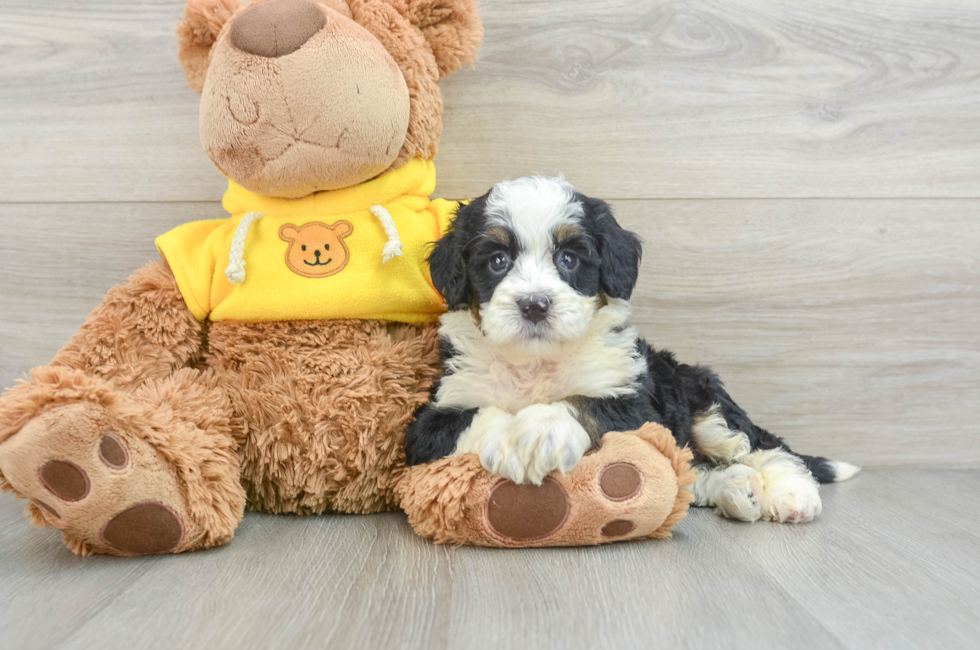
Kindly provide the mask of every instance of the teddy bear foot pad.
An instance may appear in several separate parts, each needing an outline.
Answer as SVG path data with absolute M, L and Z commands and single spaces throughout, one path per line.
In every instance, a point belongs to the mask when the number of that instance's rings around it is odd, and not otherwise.
M 555 478 L 547 477 L 541 486 L 515 484 L 508 480 L 502 480 L 494 486 L 488 500 L 485 515 L 486 525 L 498 536 L 518 542 L 528 542 L 555 536 L 566 526 L 571 512 L 571 501 L 567 492 Z M 640 492 L 645 477 L 632 463 L 619 462 L 603 467 L 599 481 L 600 493 L 612 502 L 628 501 Z M 602 526 L 600 534 L 611 541 L 615 539 L 628 539 L 637 528 L 636 523 L 628 519 L 615 519 Z
M 671 529 L 686 513 L 692 497 L 687 487 L 695 478 L 689 466 L 690 451 L 678 449 L 670 433 L 654 424 L 634 432 L 606 434 L 601 448 L 587 455 L 571 473 L 550 475 L 540 486 L 517 484 L 486 472 L 475 455 L 447 458 L 432 464 L 410 469 L 402 486 L 403 506 L 417 532 L 440 543 L 471 544 L 485 546 L 520 547 L 592 545 L 648 537 L 669 537 Z
M 6 479 L 16 492 L 30 500 L 28 510 L 37 525 L 54 527 L 62 531 L 69 548 L 81 554 L 100 552 L 122 555 L 147 555 L 177 552 L 187 547 L 188 528 L 197 528 L 180 512 L 186 509 L 177 477 L 151 446 L 125 430 L 108 409 L 92 404 L 75 404 L 51 409 L 32 421 L 0 447 L 0 466 Z

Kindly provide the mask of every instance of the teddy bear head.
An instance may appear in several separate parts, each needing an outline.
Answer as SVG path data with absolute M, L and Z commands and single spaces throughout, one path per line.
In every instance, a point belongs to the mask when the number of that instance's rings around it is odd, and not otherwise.
M 474 59 L 482 37 L 482 27 L 473 0 L 253 0 L 247 7 L 238 0 L 188 0 L 177 34 L 180 60 L 189 84 L 201 94 L 200 137 L 207 154 L 224 175 L 251 191 L 285 199 L 356 185 L 418 157 L 434 157 L 442 130 L 442 97 L 438 82 Z

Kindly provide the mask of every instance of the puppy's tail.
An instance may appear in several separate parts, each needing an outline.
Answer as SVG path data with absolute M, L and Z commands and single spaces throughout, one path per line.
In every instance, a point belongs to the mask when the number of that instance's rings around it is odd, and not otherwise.
M 858 473 L 861 469 L 861 467 L 842 461 L 836 461 L 821 457 L 799 455 L 810 472 L 819 483 L 829 483 L 846 481 Z

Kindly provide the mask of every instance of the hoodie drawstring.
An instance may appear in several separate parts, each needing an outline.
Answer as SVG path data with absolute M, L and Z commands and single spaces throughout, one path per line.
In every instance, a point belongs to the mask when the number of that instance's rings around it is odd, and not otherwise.
M 386 264 L 397 256 L 404 256 L 399 233 L 392 217 L 388 211 L 381 205 L 370 206 L 370 211 L 381 223 L 389 240 L 383 248 L 382 255 L 383 253 L 382 263 Z
M 236 284 L 244 282 L 246 274 L 245 270 L 244 251 L 247 238 L 251 226 L 254 221 L 262 219 L 265 216 L 259 212 L 250 212 L 245 215 L 240 222 L 233 238 L 229 258 L 229 263 L 225 273 L 231 283 Z

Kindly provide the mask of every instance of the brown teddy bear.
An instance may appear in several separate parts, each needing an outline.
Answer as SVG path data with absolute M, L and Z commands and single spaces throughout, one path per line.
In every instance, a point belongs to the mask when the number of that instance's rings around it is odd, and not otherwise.
M 436 184 L 432 160 L 440 139 L 442 106 L 439 81 L 474 59 L 483 32 L 472 0 L 254 0 L 247 8 L 235 0 L 189 0 L 178 33 L 180 59 L 189 84 L 201 94 L 200 133 L 206 152 L 230 182 L 223 204 L 230 217 L 182 225 L 156 241 L 162 257 L 113 290 L 54 360 L 0 398 L 0 486 L 30 500 L 27 509 L 34 524 L 59 528 L 69 549 L 80 554 L 136 555 L 185 552 L 230 541 L 246 507 L 272 513 L 374 512 L 403 506 L 419 533 L 443 542 L 507 546 L 586 544 L 668 535 L 691 501 L 690 451 L 678 449 L 668 431 L 654 425 L 605 437 L 602 447 L 568 475 L 549 477 L 541 487 L 515 485 L 485 472 L 475 456 L 456 457 L 405 470 L 404 429 L 426 399 L 439 370 L 437 319 L 445 307 L 428 274 L 427 255 L 452 218 L 456 204 L 429 198 Z
M 441 134 L 442 99 L 438 82 L 474 59 L 483 31 L 472 0 L 254 0 L 246 7 L 237 0 L 189 0 L 177 31 L 180 59 L 190 85 L 201 94 L 200 134 L 207 153 L 230 182 L 223 204 L 233 217 L 185 225 L 157 240 L 163 259 L 136 272 L 126 284 L 114 288 L 55 359 L 0 399 L 0 485 L 27 499 L 33 523 L 57 527 L 73 552 L 130 555 L 184 552 L 230 541 L 246 507 L 275 513 L 372 512 L 398 507 L 395 486 L 404 465 L 404 429 L 416 408 L 426 400 L 439 363 L 435 321 L 444 304 L 430 282 L 425 261 L 430 245 L 445 229 L 455 204 L 428 199 L 436 184 L 432 162 Z

